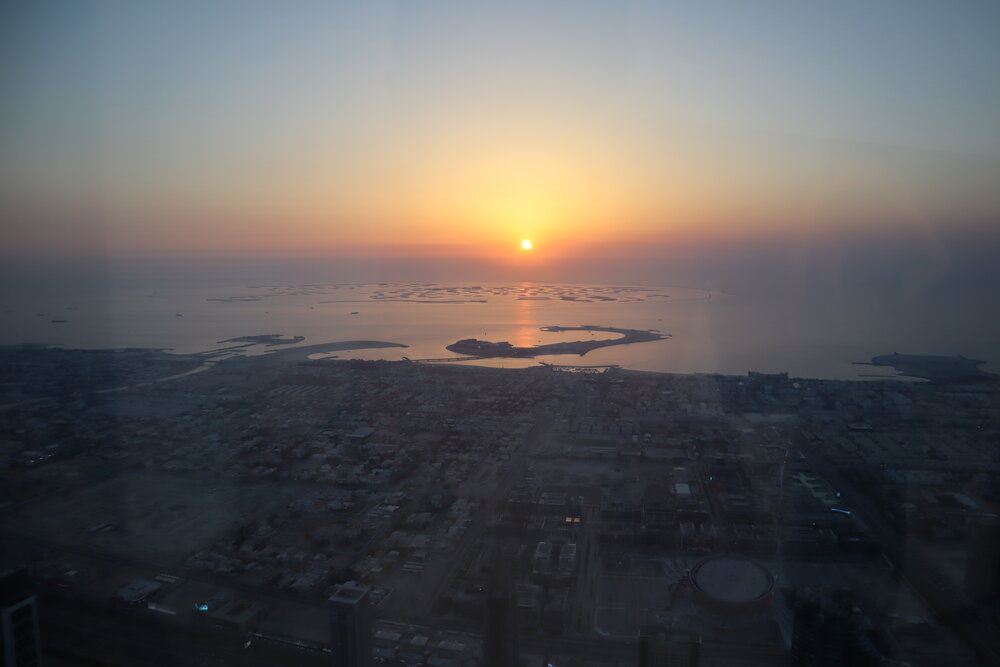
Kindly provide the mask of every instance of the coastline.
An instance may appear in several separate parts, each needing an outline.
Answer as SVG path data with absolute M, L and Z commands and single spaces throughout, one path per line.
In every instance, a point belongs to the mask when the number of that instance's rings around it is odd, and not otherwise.
M 99 352 L 113 352 L 148 356 L 149 361 L 198 361 L 198 374 L 217 364 L 229 366 L 241 362 L 275 364 L 355 362 L 368 363 L 414 364 L 508 371 L 547 370 L 560 371 L 562 365 L 569 369 L 587 368 L 589 372 L 607 372 L 625 375 L 746 377 L 752 370 L 745 372 L 723 372 L 712 370 L 652 370 L 632 368 L 617 363 L 599 364 L 589 367 L 571 363 L 561 364 L 538 362 L 528 366 L 508 368 L 478 364 L 474 362 L 505 358 L 531 360 L 536 356 L 559 354 L 546 349 L 531 354 L 513 355 L 470 355 L 464 358 L 430 359 L 358 359 L 334 357 L 322 359 L 308 359 L 312 354 L 359 350 L 394 348 L 407 349 L 409 344 L 386 341 L 360 339 L 312 344 L 298 347 L 272 346 L 252 354 L 241 353 L 246 349 L 263 344 L 252 343 L 198 352 L 175 352 L 170 347 L 127 347 L 83 348 L 50 343 L 19 343 L 0 346 L 0 352 L 58 350 L 83 354 Z M 765 376 L 786 375 L 789 379 L 861 382 L 900 382 L 908 384 L 926 382 L 949 384 L 1000 384 L 1000 375 L 977 368 L 985 361 L 968 359 L 959 355 L 952 357 L 892 354 L 875 356 L 872 362 L 847 362 L 857 366 L 893 368 L 895 375 L 861 374 L 855 377 L 841 377 L 773 372 L 759 374 Z M 910 366 L 926 359 L 934 366 L 944 361 L 975 367 L 978 373 L 948 374 L 914 372 L 912 366 L 905 371 L 885 361 L 896 357 L 905 358 Z M 597 342 L 597 347 L 635 343 L 626 337 L 602 341 L 579 341 L 585 345 Z M 613 330 L 608 327 L 586 326 L 580 327 L 544 327 L 555 330 Z M 195 372 L 188 371 L 155 379 L 154 382 L 176 379 Z M 650 331 L 640 333 L 658 336 L 649 340 L 669 340 L 670 335 Z M 588 351 L 571 350 L 560 353 L 583 356 Z M 573 346 L 577 343 L 556 343 L 555 346 Z M 616 333 L 632 330 L 618 329 Z

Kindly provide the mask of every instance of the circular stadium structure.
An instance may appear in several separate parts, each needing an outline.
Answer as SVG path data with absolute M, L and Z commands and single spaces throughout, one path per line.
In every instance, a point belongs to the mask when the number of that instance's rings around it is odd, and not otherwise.
M 714 613 L 729 616 L 751 615 L 766 610 L 772 603 L 774 592 L 774 577 L 763 565 L 751 559 L 739 556 L 725 554 L 708 557 L 697 563 L 691 570 L 690 577 L 694 601 L 699 605 Z

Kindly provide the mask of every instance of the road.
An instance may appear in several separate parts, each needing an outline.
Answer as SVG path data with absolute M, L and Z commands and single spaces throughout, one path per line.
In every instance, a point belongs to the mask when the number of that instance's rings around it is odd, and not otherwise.
M 471 520 L 467 529 L 450 558 L 455 567 L 444 569 L 435 583 L 422 614 L 424 618 L 430 617 L 437 601 L 445 591 L 456 568 L 463 566 L 472 547 L 492 522 L 497 504 L 506 497 L 513 485 L 523 478 L 529 456 L 548 435 L 555 416 L 550 414 L 536 413 L 534 425 L 519 447 L 507 462 L 503 464 L 503 469 L 490 496 L 485 499 Z
M 597 599 L 597 588 L 600 576 L 599 548 L 596 537 L 596 530 L 599 518 L 599 508 L 588 504 L 584 510 L 582 529 L 578 537 L 577 552 L 579 559 L 579 567 L 569 605 L 570 615 L 566 626 L 572 634 L 580 633 L 586 635 L 592 632 Z

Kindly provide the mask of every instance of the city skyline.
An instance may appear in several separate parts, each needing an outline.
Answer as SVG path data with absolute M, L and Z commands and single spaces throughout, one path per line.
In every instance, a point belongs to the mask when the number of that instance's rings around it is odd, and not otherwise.
M 0 627 L 4 662 L 103 665 L 638 667 L 661 664 L 842 667 L 1000 664 L 1000 136 L 1000 4 L 986 0 L 865 2 L 584 0 L 269 1 L 14 0 L 0 5 Z

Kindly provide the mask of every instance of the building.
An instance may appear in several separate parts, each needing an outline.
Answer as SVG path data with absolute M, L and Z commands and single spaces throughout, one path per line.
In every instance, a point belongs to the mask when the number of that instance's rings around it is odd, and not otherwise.
M 370 600 L 370 587 L 363 586 L 350 582 L 340 586 L 329 600 L 330 620 L 330 641 L 334 667 L 368 667 L 371 657 L 372 624 Z
M 790 650 L 791 664 L 821 667 L 847 665 L 862 667 L 875 667 L 884 663 L 884 659 L 868 628 L 868 621 L 853 604 L 843 600 L 835 600 L 822 593 L 810 592 L 792 593 L 793 603 L 793 632 Z M 957 660 L 949 664 L 960 665 L 961 661 Z
M 512 587 L 506 565 L 498 557 L 494 561 L 487 593 L 487 610 L 486 627 L 484 635 L 484 666 L 489 667 L 506 667 L 519 664 L 518 631 L 514 597 L 510 594 Z
M 34 667 L 41 664 L 41 650 L 37 604 L 37 599 L 26 569 L 19 569 L 0 574 L 0 653 L 3 667 Z
M 701 667 L 700 653 L 701 647 L 701 638 L 696 635 L 670 635 L 662 630 L 654 628 L 645 628 L 640 631 L 638 647 L 638 667 Z
M 1000 521 L 994 518 L 987 519 L 982 518 L 973 520 L 970 525 L 970 533 L 967 542 L 967 550 L 964 581 L 966 592 L 975 601 L 989 600 L 1000 596 Z
M 784 601 L 775 595 L 775 580 L 770 571 L 758 561 L 732 554 L 720 554 L 703 558 L 671 586 L 669 607 L 657 613 L 657 625 L 642 628 L 639 645 L 639 664 L 651 666 L 714 667 L 741 665 L 760 667 L 787 667 L 791 629 Z
M 116 594 L 119 600 L 128 604 L 133 605 L 147 606 L 150 598 L 162 588 L 162 583 L 141 578 L 137 578 L 119 589 Z

